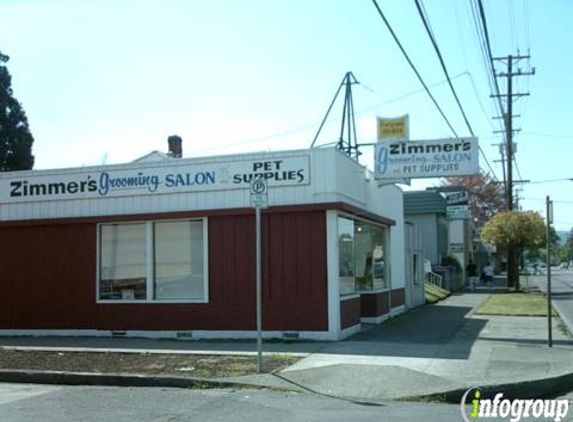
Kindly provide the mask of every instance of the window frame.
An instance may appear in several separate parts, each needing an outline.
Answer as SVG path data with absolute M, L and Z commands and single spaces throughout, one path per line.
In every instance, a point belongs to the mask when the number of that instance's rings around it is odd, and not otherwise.
M 384 251 L 385 255 L 384 276 L 384 281 L 385 287 L 368 290 L 358 289 L 355 281 L 355 288 L 353 292 L 345 294 L 339 293 L 339 298 L 342 300 L 346 299 L 352 296 L 356 296 L 358 297 L 362 294 L 372 294 L 390 291 L 391 289 L 390 277 L 391 273 L 390 244 L 389 240 L 390 226 L 380 223 L 348 213 L 339 211 L 337 214 L 337 218 L 345 218 L 357 222 L 357 221 L 379 227 L 384 229 Z M 338 225 L 337 225 L 337 231 L 336 235 L 339 240 Z M 338 274 L 338 282 L 340 283 L 340 277 Z M 340 250 L 338 245 L 338 254 L 340 254 Z
M 209 256 L 208 217 L 202 217 L 200 218 L 158 219 L 154 220 L 118 221 L 98 223 L 96 230 L 96 304 L 167 304 L 190 303 L 209 303 Z M 203 260 L 203 297 L 199 299 L 154 299 L 155 270 L 155 252 L 154 223 L 167 223 L 170 222 L 202 222 Z M 101 250 L 101 226 L 114 225 L 145 224 L 146 238 L 146 299 L 135 299 L 131 300 L 119 299 L 100 299 L 100 293 Z

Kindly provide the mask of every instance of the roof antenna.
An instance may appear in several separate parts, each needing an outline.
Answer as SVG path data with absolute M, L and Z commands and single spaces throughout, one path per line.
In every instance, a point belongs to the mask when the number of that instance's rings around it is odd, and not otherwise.
M 347 155 L 357 160 L 360 155 L 359 147 L 357 140 L 355 118 L 352 94 L 352 85 L 359 83 L 352 72 L 347 72 L 344 77 L 341 83 L 313 140 L 310 148 L 314 148 L 316 142 L 321 131 L 342 88 L 345 87 L 345 93 L 340 134 L 336 147 L 341 150 Z M 346 139 L 343 137 L 347 135 Z

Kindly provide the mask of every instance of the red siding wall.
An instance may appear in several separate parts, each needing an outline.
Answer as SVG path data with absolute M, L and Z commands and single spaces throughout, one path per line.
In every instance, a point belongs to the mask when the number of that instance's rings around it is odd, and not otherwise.
M 340 302 L 340 320 L 341 328 L 344 329 L 360 323 L 361 313 L 361 301 L 360 297 L 344 300 Z
M 97 220 L 81 219 L 42 224 L 24 225 L 20 222 L 15 225 L 5 224 L 0 227 L 0 329 L 91 329 L 126 330 L 255 330 L 254 241 L 254 216 L 243 211 L 236 215 L 218 212 L 209 218 L 209 304 L 96 304 L 96 242 Z M 263 213 L 264 259 L 264 330 L 328 330 L 327 313 L 326 226 L 325 211 L 300 211 L 294 212 L 267 212 Z M 161 215 L 141 217 L 147 219 L 159 219 Z M 178 212 L 177 217 L 185 216 Z
M 373 293 L 361 293 L 361 317 L 376 317 L 384 315 L 389 313 L 389 299 L 390 295 L 388 291 Z
M 392 290 L 391 295 L 391 304 L 392 308 L 395 308 L 405 304 L 405 290 L 404 288 L 400 288 L 398 289 Z

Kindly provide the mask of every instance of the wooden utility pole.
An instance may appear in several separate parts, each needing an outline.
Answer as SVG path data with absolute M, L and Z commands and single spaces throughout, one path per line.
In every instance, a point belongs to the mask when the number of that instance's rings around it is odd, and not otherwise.
M 510 55 L 506 57 L 493 58 L 494 61 L 499 61 L 506 62 L 507 68 L 507 72 L 496 73 L 495 77 L 506 77 L 507 81 L 507 94 L 492 95 L 492 97 L 501 97 L 506 99 L 506 111 L 502 117 L 504 121 L 505 131 L 505 144 L 507 187 L 506 192 L 507 210 L 514 210 L 513 195 L 513 170 L 514 150 L 513 135 L 516 130 L 513 129 L 513 118 L 518 116 L 513 116 L 513 103 L 514 99 L 525 96 L 529 96 L 529 93 L 513 93 L 513 77 L 531 75 L 535 74 L 534 68 L 530 71 L 524 71 L 520 68 L 514 71 L 514 63 L 516 64 L 521 60 L 530 58 L 530 55 L 524 56 L 519 55 L 515 56 Z
M 505 124 L 505 132 L 506 172 L 507 179 L 506 188 L 506 209 L 511 212 L 514 208 L 513 184 L 513 170 L 514 150 L 513 135 L 514 131 L 513 126 L 513 108 L 513 102 L 515 98 L 529 95 L 529 93 L 513 93 L 513 77 L 517 76 L 534 75 L 535 69 L 525 72 L 518 68 L 514 71 L 514 63 L 516 64 L 521 60 L 530 58 L 530 55 L 524 56 L 519 55 L 515 56 L 510 55 L 502 58 L 493 58 L 492 61 L 497 61 L 506 62 L 507 68 L 507 73 L 499 73 L 494 76 L 499 77 L 507 77 L 507 94 L 502 94 L 492 95 L 492 97 L 505 97 L 507 106 L 503 117 Z M 513 285 L 518 291 L 519 285 L 518 252 L 516 248 L 510 245 L 507 252 L 507 267 L 508 285 Z

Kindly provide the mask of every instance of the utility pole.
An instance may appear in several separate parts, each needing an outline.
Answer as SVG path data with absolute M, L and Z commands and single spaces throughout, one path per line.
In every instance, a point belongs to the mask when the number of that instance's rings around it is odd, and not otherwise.
M 506 189 L 506 209 L 511 212 L 514 208 L 513 185 L 513 170 L 514 150 L 513 135 L 514 131 L 513 126 L 513 108 L 513 102 L 515 98 L 529 95 L 529 93 L 513 93 L 513 77 L 535 74 L 535 69 L 524 72 L 518 67 L 516 72 L 514 69 L 514 63 L 516 64 L 521 60 L 530 58 L 530 55 L 522 56 L 518 54 L 517 56 L 508 55 L 507 57 L 493 58 L 492 61 L 497 61 L 506 62 L 507 68 L 506 73 L 497 73 L 495 77 L 507 77 L 507 94 L 502 94 L 492 95 L 492 97 L 506 97 L 506 111 L 502 117 L 505 124 L 505 141 L 506 163 L 507 170 L 506 173 L 507 178 Z M 513 246 L 509 246 L 507 252 L 507 269 L 508 285 L 513 285 L 517 291 L 519 288 L 518 250 Z
M 548 346 L 552 347 L 553 343 L 552 334 L 552 324 L 551 285 L 551 256 L 550 233 L 551 225 L 553 222 L 553 202 L 551 201 L 549 195 L 546 198 L 546 220 L 547 225 L 546 240 L 547 264 L 547 294 L 548 316 Z
M 515 131 L 513 128 L 513 118 L 518 116 L 513 116 L 513 99 L 529 95 L 529 93 L 513 93 L 513 77 L 531 75 L 535 75 L 535 67 L 530 71 L 522 71 L 521 67 L 514 71 L 514 63 L 516 64 L 521 60 L 526 59 L 530 59 L 529 55 L 524 56 L 520 55 L 514 56 L 510 55 L 506 57 L 493 58 L 494 61 L 506 61 L 507 67 L 507 72 L 502 72 L 495 75 L 497 77 L 506 77 L 507 81 L 507 94 L 492 95 L 492 97 L 502 97 L 506 98 L 506 111 L 503 117 L 505 125 L 505 145 L 507 186 L 506 193 L 506 208 L 510 211 L 514 209 L 513 196 L 513 168 L 514 150 L 513 135 Z

